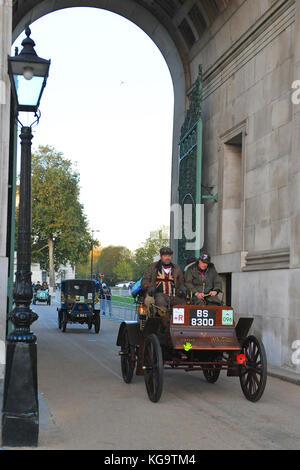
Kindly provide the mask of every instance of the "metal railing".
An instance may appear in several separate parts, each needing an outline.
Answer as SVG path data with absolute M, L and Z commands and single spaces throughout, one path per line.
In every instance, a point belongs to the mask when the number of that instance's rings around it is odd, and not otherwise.
M 115 321 L 132 321 L 136 320 L 136 306 L 134 301 L 128 289 L 116 288 L 111 288 L 111 300 L 107 299 L 100 299 L 101 316 L 111 319 Z
M 129 290 L 120 288 L 111 288 L 111 296 L 107 296 L 106 295 L 104 299 L 100 299 L 96 306 L 100 309 L 100 313 L 103 318 L 107 318 L 117 322 L 126 321 L 132 321 L 136 320 L 136 306 L 134 300 L 131 295 Z M 61 297 L 61 292 L 59 288 L 55 292 L 55 302 L 60 305 Z

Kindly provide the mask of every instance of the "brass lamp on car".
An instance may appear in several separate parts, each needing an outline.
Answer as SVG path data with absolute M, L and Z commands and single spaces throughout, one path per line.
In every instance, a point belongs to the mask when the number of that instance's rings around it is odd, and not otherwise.
M 140 324 L 140 330 L 143 330 L 147 318 L 148 308 L 144 305 L 142 304 L 137 307 L 137 312 L 139 316 Z
M 139 315 L 142 316 L 146 316 L 147 314 L 147 308 L 146 306 L 141 304 L 141 305 L 138 306 L 137 310 Z

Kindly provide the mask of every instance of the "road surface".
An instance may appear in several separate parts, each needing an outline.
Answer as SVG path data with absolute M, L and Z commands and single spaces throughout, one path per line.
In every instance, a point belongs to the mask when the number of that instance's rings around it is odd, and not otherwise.
M 39 319 L 32 327 L 38 338 L 38 363 L 39 387 L 50 412 L 50 421 L 41 427 L 39 449 L 103 449 L 107 450 L 124 449 L 166 450 L 193 449 L 295 449 L 300 447 L 300 387 L 269 376 L 265 393 L 261 401 L 255 404 L 249 402 L 243 397 L 238 378 L 228 378 L 224 371 L 216 385 L 208 384 L 200 371 L 190 374 L 180 371 L 166 371 L 162 398 L 158 404 L 151 403 L 147 396 L 143 378 L 135 376 L 132 384 L 128 385 L 123 382 L 120 369 L 119 348 L 115 345 L 119 324 L 110 320 L 102 320 L 100 335 L 89 332 L 86 326 L 68 325 L 67 332 L 63 334 L 57 327 L 56 306 L 37 305 L 34 309 L 39 315 Z

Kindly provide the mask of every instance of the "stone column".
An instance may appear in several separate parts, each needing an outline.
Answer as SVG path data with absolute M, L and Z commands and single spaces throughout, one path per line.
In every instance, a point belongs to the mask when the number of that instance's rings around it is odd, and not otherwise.
M 289 158 L 289 194 L 290 216 L 290 262 L 289 285 L 289 297 L 290 301 L 289 312 L 289 321 L 287 327 L 287 349 L 286 353 L 288 357 L 291 356 L 292 351 L 291 349 L 293 342 L 300 339 L 300 104 L 297 105 L 293 104 L 293 132 L 292 151 Z M 295 34 L 294 41 L 294 80 L 300 80 L 300 0 L 296 0 Z
M 6 251 L 7 225 L 7 207 L 8 185 L 9 140 L 10 112 L 10 91 L 9 78 L 7 72 L 7 56 L 10 55 L 11 43 L 12 19 L 12 0 L 0 0 L 0 377 L 3 377 L 5 358 L 5 339 L 6 327 L 7 305 L 8 260 Z

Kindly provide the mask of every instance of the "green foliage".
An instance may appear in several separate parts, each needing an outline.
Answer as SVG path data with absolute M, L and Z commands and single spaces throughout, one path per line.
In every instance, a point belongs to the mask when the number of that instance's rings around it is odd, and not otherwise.
M 113 270 L 113 272 L 117 277 L 119 281 L 125 280 L 129 281 L 132 280 L 133 273 L 132 264 L 127 260 L 123 258 L 121 258 L 118 262 L 116 266 Z
M 79 201 L 80 190 L 79 185 L 79 174 L 73 170 L 71 161 L 64 158 L 62 153 L 56 151 L 52 146 L 39 146 L 38 150 L 32 155 L 32 230 L 33 234 L 32 257 L 34 262 L 39 262 L 42 268 L 49 271 L 49 242 L 54 241 L 54 266 L 57 271 L 60 265 L 69 262 L 73 266 L 82 259 L 87 257 L 91 246 L 91 237 L 88 231 L 88 224 L 82 205 Z
M 88 258 L 83 260 L 78 263 L 76 263 L 76 278 L 79 279 L 90 279 L 91 275 L 91 253 L 90 251 Z M 99 274 L 97 266 L 98 266 L 98 263 L 101 252 L 103 248 L 101 246 L 98 241 L 94 241 L 94 245 L 93 252 L 94 250 L 93 270 L 93 274 Z M 97 248 L 96 244 L 100 245 Z
M 139 279 L 144 273 L 149 264 L 153 262 L 154 257 L 159 256 L 159 251 L 162 246 L 169 245 L 169 227 L 163 226 L 157 230 L 150 233 L 144 244 L 133 253 L 128 248 L 121 246 L 109 246 L 102 249 L 100 256 L 96 257 L 94 252 L 94 273 L 98 274 L 102 272 L 105 274 L 104 282 L 112 286 L 119 281 L 127 281 Z M 87 262 L 76 265 L 77 277 L 90 278 L 90 258 Z
M 169 245 L 169 227 L 165 226 L 161 226 L 158 230 L 151 232 L 149 236 L 143 245 L 135 251 L 134 256 L 133 273 L 134 271 L 134 279 L 139 279 L 144 273 L 149 264 L 151 264 L 156 256 L 159 256 L 159 251 L 161 247 Z
M 116 271 L 119 262 L 122 261 L 121 265 L 118 267 L 123 269 L 131 263 L 132 255 L 131 251 L 127 248 L 122 246 L 109 246 L 102 249 L 99 259 L 95 265 L 95 272 L 99 273 L 103 272 L 105 275 L 104 282 L 110 285 L 115 285 L 116 282 L 120 280 L 132 280 L 128 279 L 119 278 L 119 275 L 121 275 L 121 271 Z M 123 261 L 126 263 L 124 265 Z

